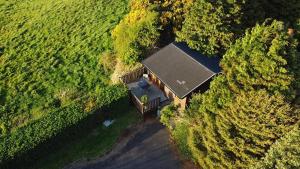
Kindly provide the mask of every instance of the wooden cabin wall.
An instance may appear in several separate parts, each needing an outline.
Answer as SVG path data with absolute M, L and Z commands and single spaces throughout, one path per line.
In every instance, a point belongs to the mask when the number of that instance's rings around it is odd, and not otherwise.
M 185 98 L 181 99 L 176 96 L 175 93 L 174 93 L 165 85 L 164 84 L 161 80 L 152 73 L 149 71 L 148 70 L 149 80 L 163 91 L 165 95 L 169 100 L 174 102 L 175 105 L 178 105 L 181 110 L 184 110 L 186 108 L 187 98 Z

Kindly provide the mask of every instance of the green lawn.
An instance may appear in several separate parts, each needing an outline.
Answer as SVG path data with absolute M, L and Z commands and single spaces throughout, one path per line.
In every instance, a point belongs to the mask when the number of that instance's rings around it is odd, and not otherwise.
M 0 107 L 0 135 L 2 134 L 1 128 L 5 128 L 5 132 L 8 133 L 13 129 L 21 127 L 34 120 L 41 118 L 56 109 L 65 106 L 79 98 L 99 92 L 109 85 L 109 77 L 98 62 L 102 52 L 112 48 L 111 31 L 119 21 L 127 12 L 127 0 L 113 0 L 113 1 L 101 0 L 0 0 Z
M 38 169 L 57 169 L 61 168 L 66 165 L 79 159 L 92 158 L 103 155 L 110 150 L 116 142 L 119 137 L 126 128 L 131 125 L 135 124 L 139 122 L 141 118 L 135 108 L 131 106 L 127 106 L 130 105 L 126 102 L 111 109 L 110 112 L 115 122 L 114 124 L 107 128 L 100 123 L 98 127 L 91 131 L 87 133 L 85 137 L 81 137 L 77 139 L 70 142 L 62 148 L 56 150 L 44 157 L 37 161 L 35 165 L 29 168 Z

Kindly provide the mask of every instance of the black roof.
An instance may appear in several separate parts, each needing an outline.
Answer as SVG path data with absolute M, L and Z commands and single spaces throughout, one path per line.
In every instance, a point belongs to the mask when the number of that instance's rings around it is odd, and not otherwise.
M 183 98 L 197 88 L 202 84 L 208 80 L 221 71 L 219 66 L 220 58 L 218 57 L 209 57 L 205 56 L 198 52 L 189 48 L 185 43 L 177 43 L 173 42 L 160 50 L 154 54 L 143 61 L 143 65 L 159 78 L 162 82 L 176 94 L 178 98 Z

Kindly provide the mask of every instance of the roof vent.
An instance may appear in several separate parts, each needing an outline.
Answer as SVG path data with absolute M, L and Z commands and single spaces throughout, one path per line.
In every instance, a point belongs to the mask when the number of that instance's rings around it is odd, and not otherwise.
M 177 83 L 181 85 L 183 85 L 187 83 L 184 81 L 177 80 Z

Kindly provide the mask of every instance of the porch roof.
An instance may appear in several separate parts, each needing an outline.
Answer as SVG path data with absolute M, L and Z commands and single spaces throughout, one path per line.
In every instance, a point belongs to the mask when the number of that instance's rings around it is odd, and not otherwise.
M 215 75 L 221 71 L 219 64 L 220 58 L 216 57 L 209 57 L 205 56 L 198 52 L 189 48 L 186 44 L 182 43 L 175 43 L 175 42 L 168 45 L 157 52 L 142 62 L 144 66 L 154 74 L 169 88 L 180 98 L 183 98 L 199 87 L 204 83 L 210 79 Z

